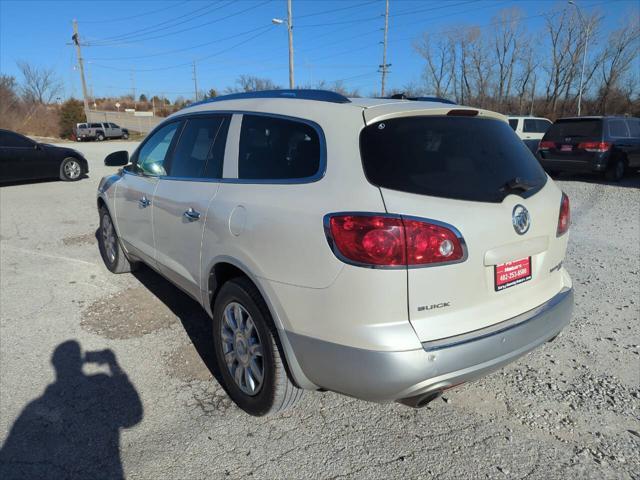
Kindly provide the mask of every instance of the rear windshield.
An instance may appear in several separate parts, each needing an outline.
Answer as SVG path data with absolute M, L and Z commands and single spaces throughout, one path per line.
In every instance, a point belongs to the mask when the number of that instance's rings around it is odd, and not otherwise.
M 508 193 L 516 193 L 526 197 L 538 191 L 546 183 L 546 175 L 536 159 L 507 123 L 494 119 L 426 116 L 399 118 L 375 123 L 363 129 L 360 139 L 361 152 L 365 174 L 370 182 L 379 187 L 419 194 L 465 200 L 488 202 L 501 202 Z M 532 187 L 526 191 L 508 192 L 504 186 L 518 177 Z
M 556 121 L 547 132 L 544 137 L 545 140 L 560 141 L 569 141 L 565 138 L 601 138 L 602 134 L 602 120 L 598 119 L 572 119 L 562 120 Z

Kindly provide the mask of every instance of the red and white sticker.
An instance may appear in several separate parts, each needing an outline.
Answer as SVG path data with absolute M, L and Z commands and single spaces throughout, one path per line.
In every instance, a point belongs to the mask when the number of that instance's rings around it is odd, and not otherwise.
M 499 291 L 519 284 L 527 281 L 532 278 L 531 267 L 531 257 L 527 257 L 527 258 L 501 264 L 495 266 L 495 291 Z

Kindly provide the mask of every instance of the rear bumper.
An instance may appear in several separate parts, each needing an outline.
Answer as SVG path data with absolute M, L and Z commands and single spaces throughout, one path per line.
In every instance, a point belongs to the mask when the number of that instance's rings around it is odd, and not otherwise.
M 573 309 L 573 289 L 565 288 L 549 301 L 530 311 L 498 324 L 461 335 L 424 343 L 422 349 L 396 352 L 365 350 L 324 341 L 288 332 L 287 336 L 304 373 L 310 381 L 321 387 L 365 400 L 384 402 L 420 396 L 476 379 L 502 367 L 556 336 L 569 323 Z
M 542 166 L 545 170 L 558 171 L 581 172 L 585 173 L 592 172 L 600 172 L 605 171 L 608 163 L 608 153 L 596 154 L 590 154 L 582 156 L 566 157 L 556 156 L 549 154 L 538 153 L 538 158 Z

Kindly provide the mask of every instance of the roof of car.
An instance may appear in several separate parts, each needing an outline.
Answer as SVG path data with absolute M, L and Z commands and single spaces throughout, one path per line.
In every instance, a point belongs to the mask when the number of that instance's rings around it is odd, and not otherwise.
M 221 111 L 237 111 L 275 113 L 312 119 L 328 115 L 335 116 L 337 110 L 363 115 L 366 123 L 396 116 L 422 115 L 445 115 L 452 110 L 475 110 L 479 112 L 477 116 L 498 118 L 502 120 L 506 118 L 500 114 L 476 108 L 452 104 L 450 100 L 428 97 L 421 97 L 429 100 L 415 99 L 417 100 L 390 98 L 348 98 L 335 92 L 319 90 L 301 90 L 278 90 L 238 93 L 217 97 L 190 105 L 170 116 L 171 118 L 187 114 Z M 313 101 L 313 109 L 309 108 Z
M 511 119 L 528 119 L 543 120 L 550 121 L 550 120 L 544 117 L 530 116 L 523 116 L 509 115 L 508 118 Z

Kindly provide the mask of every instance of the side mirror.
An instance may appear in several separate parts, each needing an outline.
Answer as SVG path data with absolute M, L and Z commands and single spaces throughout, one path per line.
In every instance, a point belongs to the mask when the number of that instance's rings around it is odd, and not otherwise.
M 105 158 L 104 163 L 105 166 L 110 166 L 114 167 L 127 165 L 129 162 L 129 155 L 128 151 L 118 151 L 110 154 Z

